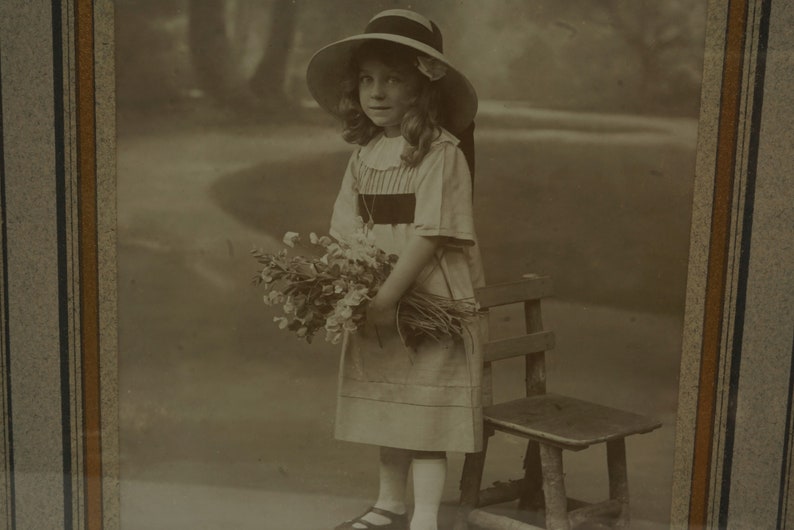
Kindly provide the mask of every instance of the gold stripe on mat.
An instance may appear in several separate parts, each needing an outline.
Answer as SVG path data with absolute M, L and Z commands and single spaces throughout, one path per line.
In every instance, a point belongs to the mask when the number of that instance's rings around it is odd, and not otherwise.
M 714 193 L 708 260 L 708 276 L 705 295 L 705 305 L 695 432 L 691 493 L 689 512 L 689 528 L 705 528 L 707 521 L 709 494 L 709 484 L 716 403 L 716 386 L 718 375 L 727 269 L 735 161 L 737 146 L 742 71 L 748 0 L 731 0 L 728 14 L 724 62 L 721 86 L 721 95 Z
M 93 4 L 91 0 L 75 0 L 76 46 L 77 119 L 79 199 L 80 296 L 82 357 L 83 420 L 86 529 L 102 529 L 102 489 L 101 398 L 100 391 L 98 286 L 96 158 Z

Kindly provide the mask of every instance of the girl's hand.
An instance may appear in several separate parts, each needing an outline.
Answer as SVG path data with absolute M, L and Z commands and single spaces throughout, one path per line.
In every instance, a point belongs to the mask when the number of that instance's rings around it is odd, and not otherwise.
M 397 313 L 397 304 L 381 304 L 376 296 L 369 305 L 367 309 L 364 333 L 365 337 L 375 338 L 380 342 L 393 335 L 397 334 L 397 327 L 396 323 Z
M 396 322 L 397 306 L 400 299 L 416 280 L 423 269 L 429 263 L 440 243 L 439 237 L 425 237 L 414 234 L 410 237 L 393 269 L 370 303 L 367 312 L 363 335 L 369 338 L 375 338 L 383 345 L 384 340 L 399 334 Z

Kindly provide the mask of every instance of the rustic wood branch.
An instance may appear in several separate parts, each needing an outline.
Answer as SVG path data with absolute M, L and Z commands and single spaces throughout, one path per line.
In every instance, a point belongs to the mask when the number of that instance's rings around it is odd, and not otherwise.
M 523 485 L 523 479 L 518 479 L 505 482 L 500 481 L 495 483 L 490 487 L 480 491 L 479 500 L 479 506 L 488 506 L 507 502 L 518 499 Z
M 492 341 L 485 344 L 484 351 L 485 360 L 490 362 L 502 359 L 511 358 L 521 355 L 540 354 L 554 347 L 554 334 L 549 331 L 544 331 L 516 337 Z
M 488 530 L 543 530 L 542 528 L 503 516 L 490 513 L 480 510 L 474 510 L 469 515 L 468 521 L 473 524 L 481 528 Z
M 571 527 L 575 527 L 580 524 L 591 520 L 597 517 L 615 517 L 621 512 L 622 506 L 621 502 L 617 500 L 610 500 L 601 503 L 591 504 L 581 508 L 571 511 L 568 515 Z
M 607 442 L 607 456 L 610 498 L 620 503 L 621 509 L 615 527 L 618 528 L 624 528 L 628 526 L 629 522 L 629 497 L 626 456 L 625 439 L 621 439 Z
M 537 355 L 526 355 L 525 360 L 525 388 L 527 396 L 544 394 L 546 391 L 546 376 L 545 353 Z M 543 328 L 541 305 L 539 300 L 524 301 L 525 317 L 525 331 L 533 336 L 536 333 L 542 332 Z M 547 339 L 549 341 L 547 350 L 554 347 L 554 336 L 552 335 Z
M 518 508 L 526 510 L 543 510 L 545 506 L 542 487 L 542 470 L 541 466 L 539 444 L 533 440 L 528 440 L 523 464 L 524 470 L 524 476 L 521 495 Z
M 562 450 L 545 444 L 540 444 L 540 454 L 544 480 L 543 485 L 546 507 L 546 525 L 549 530 L 571 530 L 567 514 L 567 500 L 564 482 Z
M 477 289 L 476 297 L 478 302 L 482 308 L 486 308 L 548 297 L 553 294 L 553 285 L 550 277 L 531 277 L 517 281 L 491 285 Z

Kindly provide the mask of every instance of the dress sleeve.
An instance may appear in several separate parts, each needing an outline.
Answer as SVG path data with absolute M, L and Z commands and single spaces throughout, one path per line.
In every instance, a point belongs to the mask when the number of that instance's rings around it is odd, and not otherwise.
M 344 174 L 341 186 L 333 208 L 329 233 L 336 239 L 345 239 L 354 232 L 357 225 L 356 219 L 359 214 L 357 210 L 358 206 L 357 179 L 357 163 L 359 150 L 357 149 L 351 156 Z
M 451 143 L 445 142 L 438 145 L 428 153 L 419 168 L 416 192 L 416 205 L 414 219 L 414 231 L 420 236 L 440 236 L 451 238 L 453 243 L 468 245 L 474 244 L 475 240 L 472 207 L 472 190 L 470 173 L 463 152 Z

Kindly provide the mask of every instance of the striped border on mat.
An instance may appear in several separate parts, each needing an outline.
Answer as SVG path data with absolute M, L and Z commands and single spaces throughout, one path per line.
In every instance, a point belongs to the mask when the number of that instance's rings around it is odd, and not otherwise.
M 80 298 L 82 353 L 83 424 L 86 528 L 90 530 L 102 528 L 102 447 L 99 339 L 99 282 L 98 259 L 96 132 L 95 108 L 96 108 L 93 4 L 92 0 L 75 0 L 76 58 L 77 155 L 79 206 Z
M 708 259 L 708 273 L 706 285 L 697 405 L 689 513 L 689 523 L 691 528 L 700 528 L 706 525 L 709 504 L 710 474 L 711 467 L 721 342 L 730 243 L 731 207 L 736 159 L 740 110 L 741 87 L 748 0 L 730 0 L 728 13 L 722 78 L 714 189 Z

